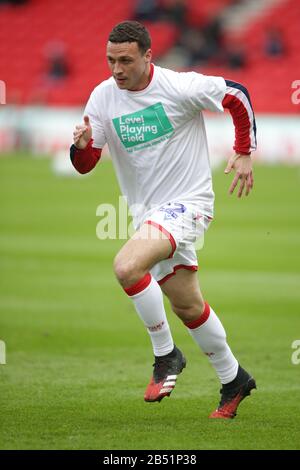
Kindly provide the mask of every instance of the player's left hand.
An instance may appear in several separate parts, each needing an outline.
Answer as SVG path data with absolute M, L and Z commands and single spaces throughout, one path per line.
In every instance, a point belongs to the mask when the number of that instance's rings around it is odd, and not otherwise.
M 236 154 L 230 157 L 226 168 L 224 172 L 226 174 L 230 173 L 234 169 L 236 172 L 235 176 L 229 189 L 229 193 L 232 194 L 234 191 L 240 179 L 240 184 L 237 196 L 240 198 L 242 195 L 245 188 L 246 188 L 245 195 L 248 196 L 249 192 L 252 190 L 254 182 L 252 167 L 252 163 L 251 156 L 247 155 Z

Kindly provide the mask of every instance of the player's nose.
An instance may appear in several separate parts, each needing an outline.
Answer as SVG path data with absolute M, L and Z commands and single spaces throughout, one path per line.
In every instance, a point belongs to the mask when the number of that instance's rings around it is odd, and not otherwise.
M 120 66 L 121 65 L 116 63 L 114 66 L 114 67 L 113 71 L 116 76 L 121 76 L 123 73 L 122 67 Z

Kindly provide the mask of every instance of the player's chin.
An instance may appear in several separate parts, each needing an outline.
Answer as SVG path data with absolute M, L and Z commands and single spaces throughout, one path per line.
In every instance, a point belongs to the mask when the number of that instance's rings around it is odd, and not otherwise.
M 115 81 L 117 85 L 120 89 L 126 89 L 128 88 L 128 84 L 127 79 L 119 79 L 115 78 Z

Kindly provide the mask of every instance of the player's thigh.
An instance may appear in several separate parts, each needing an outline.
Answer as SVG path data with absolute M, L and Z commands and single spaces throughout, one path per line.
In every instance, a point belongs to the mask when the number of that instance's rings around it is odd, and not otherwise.
M 168 298 L 174 311 L 176 310 L 195 310 L 198 312 L 204 307 L 204 302 L 199 283 L 197 272 L 185 269 L 181 269 L 176 271 L 175 275 L 168 279 L 165 283 L 161 285 L 161 289 Z
M 148 224 L 144 224 L 125 244 L 118 253 L 115 259 L 115 269 L 122 267 L 125 269 L 131 269 L 137 271 L 137 272 L 142 271 L 148 272 L 156 263 L 167 258 L 172 251 L 172 246 L 167 235 L 166 235 L 153 225 Z

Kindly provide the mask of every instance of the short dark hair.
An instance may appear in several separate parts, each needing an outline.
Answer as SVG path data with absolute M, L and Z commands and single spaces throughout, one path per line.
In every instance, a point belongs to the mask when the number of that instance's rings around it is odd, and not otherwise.
M 130 20 L 119 23 L 112 30 L 109 36 L 109 41 L 113 43 L 137 42 L 139 49 L 141 53 L 145 53 L 151 46 L 151 38 L 149 33 L 145 26 L 140 23 L 136 21 L 128 21 Z

